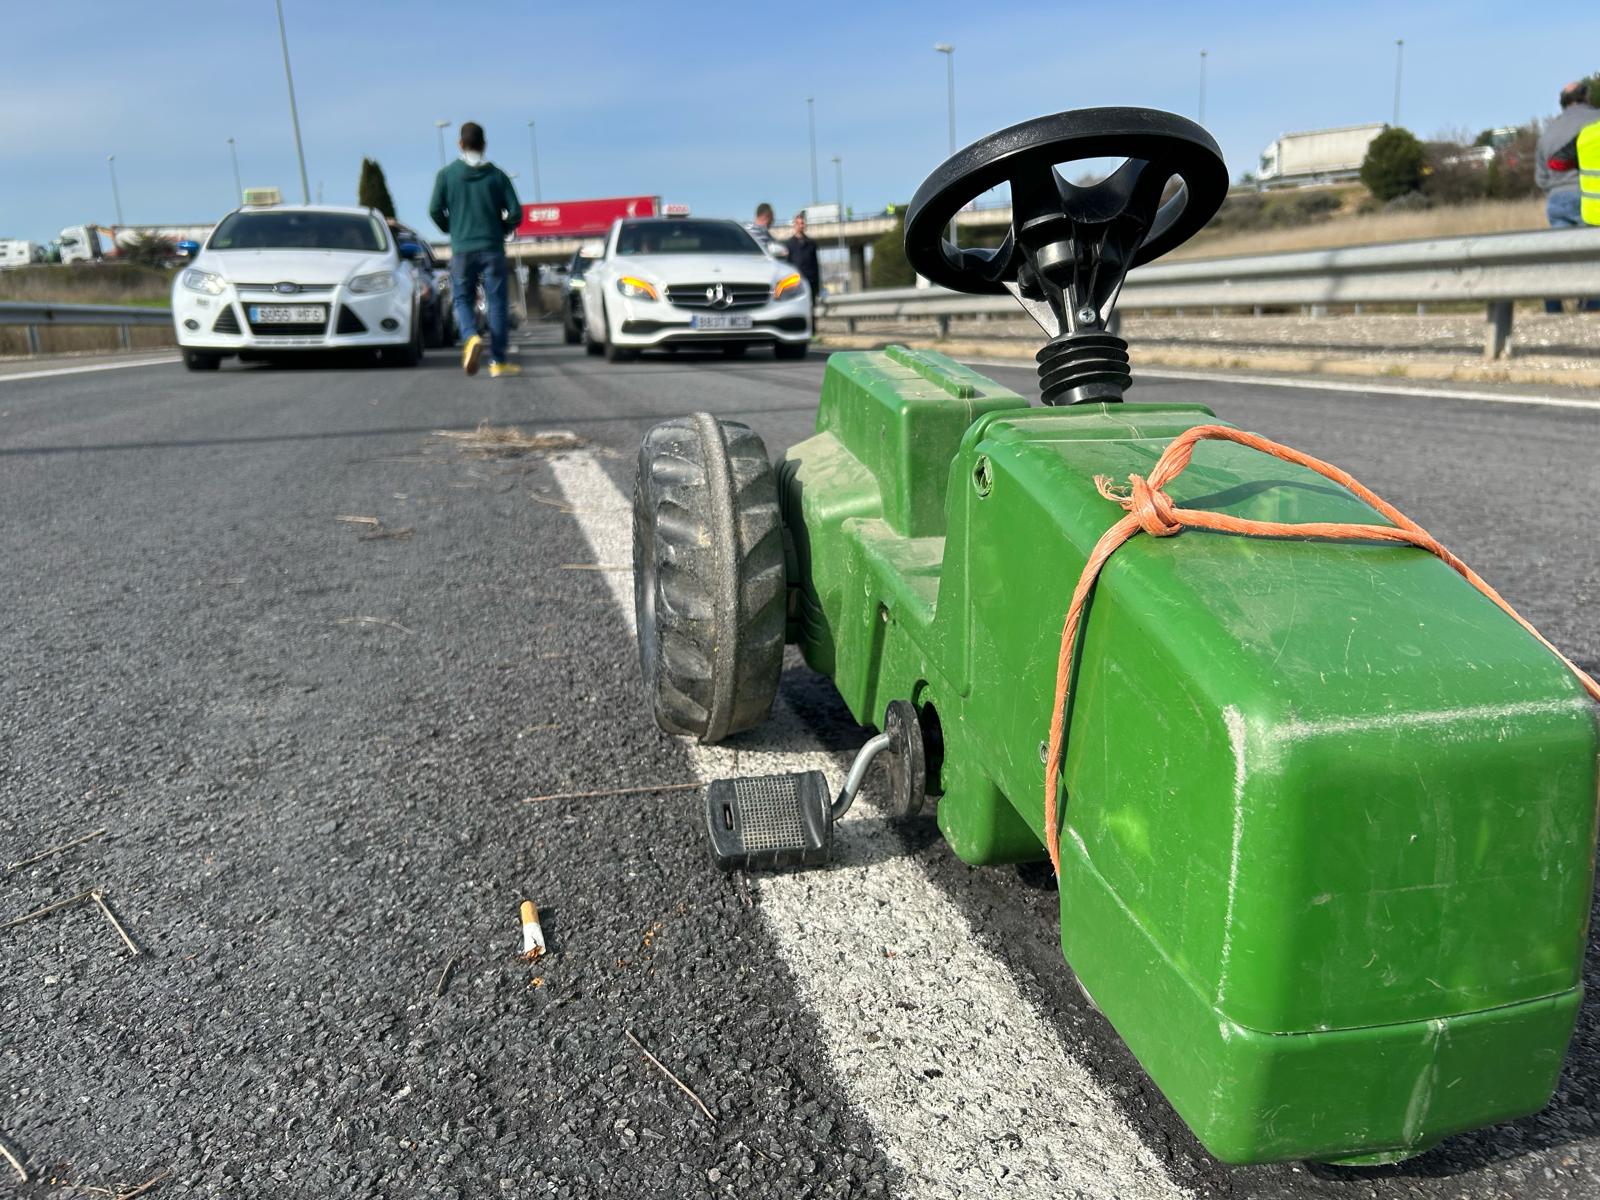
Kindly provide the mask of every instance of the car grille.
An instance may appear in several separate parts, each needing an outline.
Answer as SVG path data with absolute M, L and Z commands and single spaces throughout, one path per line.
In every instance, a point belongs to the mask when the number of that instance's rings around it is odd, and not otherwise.
M 340 335 L 359 334 L 368 332 L 368 328 L 355 312 L 345 307 L 340 306 L 336 327 L 336 333 Z
M 226 306 L 216 319 L 212 328 L 213 333 L 232 335 L 238 335 L 241 331 L 237 315 L 231 304 Z
M 771 295 L 771 286 L 767 284 L 747 283 L 726 283 L 722 285 L 730 302 L 720 307 L 714 306 L 707 295 L 717 285 L 713 283 L 671 285 L 666 289 L 667 302 L 678 308 L 722 311 L 728 309 L 736 309 L 757 307 L 769 302 Z
M 236 289 L 242 291 L 265 292 L 280 296 L 309 295 L 320 295 L 329 293 L 334 290 L 334 285 L 326 285 L 304 284 L 297 285 L 298 290 L 294 293 L 276 293 L 276 283 L 250 283 L 242 282 L 235 284 Z

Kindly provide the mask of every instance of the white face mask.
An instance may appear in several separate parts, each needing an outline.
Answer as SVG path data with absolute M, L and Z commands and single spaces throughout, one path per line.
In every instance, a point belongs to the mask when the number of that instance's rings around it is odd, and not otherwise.
M 470 166 L 476 167 L 482 164 L 484 160 L 482 152 L 462 150 L 460 158 Z

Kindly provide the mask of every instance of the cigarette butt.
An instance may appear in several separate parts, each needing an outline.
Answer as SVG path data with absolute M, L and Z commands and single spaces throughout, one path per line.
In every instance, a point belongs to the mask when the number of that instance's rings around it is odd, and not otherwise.
M 532 902 L 524 900 L 521 905 L 521 916 L 523 935 L 523 944 L 522 953 L 525 958 L 536 958 L 545 952 L 545 942 L 536 907 Z

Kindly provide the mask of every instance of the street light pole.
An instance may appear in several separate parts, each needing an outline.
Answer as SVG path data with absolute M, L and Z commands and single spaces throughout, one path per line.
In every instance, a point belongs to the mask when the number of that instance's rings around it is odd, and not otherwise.
M 283 56 L 292 122 L 303 194 L 304 203 L 310 204 L 310 190 L 306 166 L 287 42 L 282 0 L 276 0 L 276 9 L 280 31 L 280 43 Z
M 953 155 L 956 150 L 956 122 L 955 89 L 953 63 L 954 45 L 947 43 L 940 43 L 933 46 L 936 52 L 944 54 L 947 60 L 948 126 L 949 153 Z
M 230 137 L 226 139 L 229 147 L 236 187 L 235 198 L 235 203 L 242 203 L 242 183 L 238 164 L 235 141 L 234 137 Z
M 808 112 L 808 123 L 810 158 L 811 203 L 814 206 L 819 204 L 819 195 L 814 105 L 814 97 L 807 96 L 806 100 Z
M 831 159 L 836 169 L 836 198 L 837 202 L 836 223 L 838 248 L 842 256 L 842 267 L 846 284 L 844 290 L 848 290 L 849 278 L 849 253 L 843 229 L 845 218 L 844 195 L 842 176 L 842 157 L 836 154 Z
M 444 137 L 444 130 L 450 126 L 453 122 L 441 119 L 435 121 L 438 143 L 439 158 L 441 169 L 446 165 L 446 155 Z
M 1396 47 L 1396 67 L 1393 112 L 1393 125 L 1398 128 L 1400 124 L 1400 105 L 1404 39 L 1397 39 L 1395 43 Z
M 536 122 L 531 119 L 528 123 L 532 159 L 534 199 L 537 204 L 542 202 L 541 188 L 538 153 L 536 137 Z
M 1203 126 L 1205 119 L 1206 83 L 1206 64 L 1208 51 L 1201 49 L 1200 54 L 1200 70 L 1199 89 L 1198 122 Z
M 124 225 L 122 208 L 115 169 L 115 154 L 107 154 L 108 168 L 113 194 L 117 225 L 119 228 Z

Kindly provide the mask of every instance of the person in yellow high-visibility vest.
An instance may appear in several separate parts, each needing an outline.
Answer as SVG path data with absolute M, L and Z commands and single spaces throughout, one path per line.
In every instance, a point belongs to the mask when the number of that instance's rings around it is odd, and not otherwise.
M 1586 178 L 1580 174 L 1576 144 L 1577 137 L 1600 121 L 1600 110 L 1590 103 L 1588 79 L 1566 84 L 1560 91 L 1561 114 L 1545 124 L 1538 137 L 1535 154 L 1535 183 L 1547 196 L 1546 213 L 1551 228 L 1580 226 L 1589 220 L 1583 210 L 1595 208 L 1594 203 L 1585 203 L 1580 187 Z M 1592 297 L 1578 301 L 1579 311 L 1600 311 L 1600 298 Z M 1562 313 L 1564 306 L 1563 300 L 1550 298 L 1545 301 L 1546 313 Z
M 1587 225 L 1600 226 L 1600 120 L 1583 127 L 1575 139 L 1580 196 L 1580 212 L 1582 221 Z

